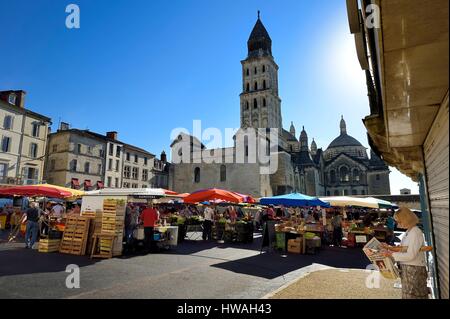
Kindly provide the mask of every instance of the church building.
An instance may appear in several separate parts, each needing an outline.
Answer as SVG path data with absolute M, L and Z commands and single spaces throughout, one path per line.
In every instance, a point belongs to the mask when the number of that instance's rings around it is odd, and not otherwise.
M 203 161 L 202 156 L 205 152 L 205 146 L 193 136 L 181 134 L 171 143 L 172 161 L 169 187 L 178 192 L 191 192 L 201 189 L 213 187 L 227 189 L 257 197 L 268 196 L 297 192 L 317 196 L 390 194 L 389 181 L 389 170 L 385 163 L 372 152 L 368 158 L 365 146 L 347 134 L 345 119 L 341 118 L 340 127 L 340 135 L 333 140 L 325 151 L 318 147 L 313 139 L 309 146 L 307 133 L 303 127 L 298 139 L 292 121 L 289 131 L 283 129 L 281 109 L 281 100 L 278 94 L 278 67 L 272 54 L 272 41 L 258 14 L 258 18 L 247 42 L 248 52 L 246 59 L 242 61 L 242 92 L 240 96 L 240 129 L 235 136 L 235 143 L 233 147 L 207 150 L 209 155 L 218 161 Z M 236 161 L 238 154 L 237 139 L 249 128 L 277 131 L 278 148 L 272 156 L 276 156 L 278 169 L 270 174 L 261 174 L 261 163 L 241 163 Z M 188 141 L 190 155 L 182 160 L 182 142 Z M 248 150 L 246 146 L 245 152 L 247 157 Z

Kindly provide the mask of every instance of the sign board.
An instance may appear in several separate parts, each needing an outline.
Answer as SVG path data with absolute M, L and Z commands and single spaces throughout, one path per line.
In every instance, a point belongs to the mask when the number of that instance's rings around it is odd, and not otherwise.
M 356 243 L 366 243 L 367 241 L 367 237 L 364 235 L 359 235 L 355 236 L 355 239 Z

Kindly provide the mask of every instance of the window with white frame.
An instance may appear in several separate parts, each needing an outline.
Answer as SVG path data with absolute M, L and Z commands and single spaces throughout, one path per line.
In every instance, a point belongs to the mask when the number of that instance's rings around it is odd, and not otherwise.
M 3 122 L 3 127 L 5 130 L 9 130 L 12 129 L 13 121 L 13 117 L 10 115 L 6 115 Z
M 35 121 L 32 125 L 32 136 L 35 137 L 39 137 L 40 125 L 40 123 L 36 122 Z
M 147 181 L 148 179 L 148 170 L 146 169 L 145 168 L 142 172 L 142 179 L 143 181 Z
M 90 168 L 90 163 L 88 162 L 87 161 L 84 165 L 84 172 L 88 174 L 89 174 Z
M 123 174 L 125 178 L 130 178 L 131 169 L 130 166 L 124 166 L 124 172 Z
M 2 138 L 2 142 L 1 147 L 2 152 L 6 152 L 5 153 L 10 151 L 11 138 L 9 137 L 5 136 Z
M 10 95 L 9 93 L 8 102 L 11 104 L 16 105 L 16 95 L 13 93 L 11 93 Z
M 132 172 L 132 179 L 137 180 L 138 178 L 139 173 L 139 169 L 137 167 L 133 167 Z
M 0 163 L 0 178 L 3 178 L 7 176 L 7 165 L 9 164 L 4 163 Z
M 38 145 L 35 143 L 31 143 L 30 146 L 30 157 L 33 158 L 37 158 L 38 154 Z

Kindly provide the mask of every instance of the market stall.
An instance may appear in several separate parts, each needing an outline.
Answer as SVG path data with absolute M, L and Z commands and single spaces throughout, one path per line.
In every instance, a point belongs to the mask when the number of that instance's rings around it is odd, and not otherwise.
M 298 211 L 293 214 L 288 212 L 287 216 L 274 224 L 275 230 L 275 247 L 285 252 L 300 253 L 315 253 L 316 249 L 321 247 L 324 230 L 323 224 L 320 223 L 320 219 L 309 220 Z M 298 193 L 288 194 L 270 197 L 264 197 L 260 199 L 260 204 L 267 205 L 280 206 L 285 210 L 289 207 L 303 208 L 309 211 L 313 210 L 323 218 L 324 209 L 330 207 L 329 204 L 317 198 Z M 265 227 L 263 234 L 269 238 L 273 238 L 270 234 L 269 227 Z M 266 225 L 270 225 L 271 221 Z
M 28 203 L 28 198 L 41 203 L 41 209 L 45 213 L 41 215 L 40 226 L 41 224 L 40 234 L 42 234 L 42 227 L 46 227 L 46 232 L 42 236 L 43 239 L 41 243 L 44 246 L 46 241 L 52 240 L 52 247 L 56 246 L 56 242 L 61 236 L 64 226 L 64 222 L 65 216 L 63 215 L 56 217 L 52 216 L 46 208 L 50 202 L 49 197 L 59 201 L 65 206 L 67 201 L 72 201 L 82 196 L 85 192 L 77 190 L 49 184 L 39 184 L 37 185 L 29 185 L 6 187 L 0 189 L 0 196 L 14 198 L 14 205 L 11 209 L 8 219 L 11 229 L 9 237 L 9 241 L 13 241 L 20 233 L 24 234 L 26 226 L 26 219 L 24 215 L 24 211 L 28 205 L 23 203 Z M 19 197 L 23 200 L 16 201 Z

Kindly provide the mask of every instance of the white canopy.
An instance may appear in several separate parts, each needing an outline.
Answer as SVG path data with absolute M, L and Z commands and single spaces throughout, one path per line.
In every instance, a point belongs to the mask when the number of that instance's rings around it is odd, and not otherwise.
M 167 196 L 165 190 L 160 188 L 104 188 L 104 189 L 89 191 L 85 192 L 85 195 L 89 196 L 90 195 L 96 195 L 117 196 L 160 196 L 162 197 Z
M 330 203 L 331 206 L 345 207 L 346 206 L 354 206 L 370 208 L 379 208 L 379 204 L 377 200 L 374 198 L 362 198 L 346 196 L 337 196 L 333 197 L 321 197 L 320 200 L 326 202 Z

